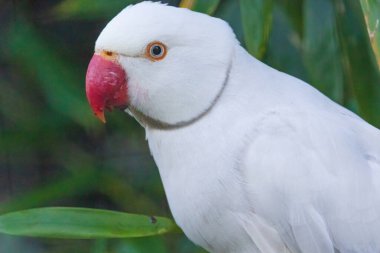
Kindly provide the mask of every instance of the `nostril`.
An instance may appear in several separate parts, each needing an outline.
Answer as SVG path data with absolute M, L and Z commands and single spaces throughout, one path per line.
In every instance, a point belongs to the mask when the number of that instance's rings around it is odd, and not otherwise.
M 108 60 L 116 60 L 117 56 L 117 54 L 115 52 L 107 50 L 103 50 L 101 51 L 100 51 L 99 55 Z

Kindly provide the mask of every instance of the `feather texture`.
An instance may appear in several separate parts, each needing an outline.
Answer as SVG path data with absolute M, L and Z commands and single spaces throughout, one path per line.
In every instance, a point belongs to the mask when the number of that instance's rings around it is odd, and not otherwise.
M 107 25 L 97 41 L 96 50 L 109 50 L 119 54 L 118 60 L 127 73 L 131 113 L 144 127 L 151 152 L 159 169 L 172 213 L 176 221 L 190 239 L 211 252 L 227 253 L 380 253 L 380 131 L 373 127 L 351 112 L 338 105 L 304 82 L 269 67 L 252 57 L 239 45 L 226 22 L 198 13 L 150 2 L 146 2 L 125 9 Z M 141 55 L 146 45 L 156 40 L 166 43 L 168 50 L 166 58 L 158 62 L 150 62 Z M 150 124 L 156 120 L 164 124 Z M 167 124 L 170 128 L 159 127 Z
M 248 234 L 252 241 L 238 242 L 261 252 L 300 252 L 304 253 L 349 252 L 372 253 L 380 251 L 380 179 L 379 174 L 380 132 L 349 111 L 339 106 L 305 83 L 268 67 L 249 57 L 238 45 L 230 81 L 220 101 L 208 115 L 198 122 L 185 128 L 168 131 L 147 128 L 149 144 L 161 173 L 174 217 L 194 241 L 214 252 L 246 252 L 234 247 L 230 239 L 240 241 L 227 232 L 220 234 L 220 230 L 233 228 L 231 233 Z M 218 225 L 208 227 L 187 214 L 191 213 L 208 216 L 215 208 Z M 192 234 L 195 227 L 208 244 L 224 245 L 220 248 L 208 247 Z M 236 220 L 230 224 L 222 217 L 226 210 L 233 213 Z M 178 198 L 190 200 L 194 206 L 190 207 Z M 187 193 L 185 198 L 181 189 Z M 182 206 L 179 211 L 176 206 Z

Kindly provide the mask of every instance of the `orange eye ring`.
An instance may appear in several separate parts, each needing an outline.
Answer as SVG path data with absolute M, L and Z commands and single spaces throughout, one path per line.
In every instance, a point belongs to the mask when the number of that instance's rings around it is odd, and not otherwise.
M 153 61 L 157 61 L 161 60 L 166 57 L 167 50 L 166 46 L 162 43 L 158 41 L 153 41 L 147 45 L 145 54 L 147 58 Z

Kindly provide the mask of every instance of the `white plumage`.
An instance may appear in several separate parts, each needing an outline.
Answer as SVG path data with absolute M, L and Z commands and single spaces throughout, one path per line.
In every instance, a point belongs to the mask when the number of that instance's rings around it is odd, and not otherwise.
M 252 57 L 240 46 L 229 27 L 224 21 L 191 11 L 149 2 L 144 2 L 125 9 L 108 24 L 97 40 L 96 50 L 110 50 L 119 54 L 119 61 L 128 75 L 128 95 L 130 102 L 129 111 L 145 128 L 150 149 L 159 169 L 172 213 L 176 221 L 190 239 L 210 252 L 223 253 L 280 253 L 284 252 L 301 253 L 371 253 L 380 252 L 380 131 L 373 127 L 351 112 L 333 102 L 306 83 L 271 68 Z M 168 46 L 167 57 L 160 61 L 152 62 L 142 56 L 146 45 L 152 41 L 161 41 Z

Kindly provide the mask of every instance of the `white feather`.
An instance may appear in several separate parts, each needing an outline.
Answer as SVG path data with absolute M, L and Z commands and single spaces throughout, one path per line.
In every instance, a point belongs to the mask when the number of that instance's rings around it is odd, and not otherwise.
M 238 44 L 226 23 L 207 16 L 154 3 L 143 3 L 126 9 L 110 22 L 98 39 L 96 48 L 116 51 L 123 55 L 119 58 L 129 77 L 129 95 L 133 106 L 151 118 L 174 126 L 169 129 L 161 129 L 144 122 L 150 149 L 159 169 L 173 216 L 189 238 L 211 252 L 228 253 L 276 252 L 311 253 L 371 253 L 380 252 L 380 131 L 347 110 L 331 101 L 306 83 L 271 68 L 253 58 Z M 141 52 L 151 40 L 161 40 L 169 45 L 168 58 L 154 64 L 141 57 Z M 186 126 L 175 126 L 180 121 L 189 121 Z

